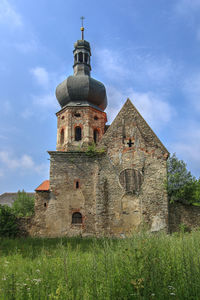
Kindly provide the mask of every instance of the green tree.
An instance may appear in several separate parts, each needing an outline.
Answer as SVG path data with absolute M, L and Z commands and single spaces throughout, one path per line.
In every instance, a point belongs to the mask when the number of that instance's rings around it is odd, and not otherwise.
M 17 198 L 14 202 L 12 206 L 13 211 L 16 216 L 30 216 L 34 214 L 34 197 L 29 196 L 23 189 L 22 191 L 18 191 Z
M 196 202 L 200 202 L 200 180 L 195 180 L 197 179 L 193 176 L 192 176 L 190 171 L 188 171 L 185 162 L 182 160 L 178 160 L 174 152 L 174 154 L 168 159 L 167 164 L 167 184 L 168 194 L 171 202 L 177 201 L 189 204 Z
M 19 229 L 18 231 L 17 219 L 13 212 L 12 208 L 6 205 L 0 205 L 0 237 L 15 237 L 18 233 Z

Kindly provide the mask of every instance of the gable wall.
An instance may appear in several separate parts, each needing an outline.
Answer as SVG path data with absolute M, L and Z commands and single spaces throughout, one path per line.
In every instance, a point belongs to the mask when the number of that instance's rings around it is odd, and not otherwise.
M 112 186 L 116 193 L 110 193 L 109 201 L 114 204 L 112 208 L 113 215 L 111 227 L 115 230 L 125 234 L 130 233 L 135 230 L 143 224 L 152 230 L 168 230 L 168 203 L 167 194 L 165 186 L 167 173 L 166 168 L 166 159 L 168 155 L 167 151 L 143 119 L 134 108 L 131 102 L 128 100 L 104 136 L 100 146 L 104 145 L 107 150 L 108 160 L 111 166 L 108 171 L 113 170 L 113 176 L 108 175 L 109 186 Z M 119 178 L 121 172 L 126 169 L 133 169 L 140 173 L 143 177 L 143 182 L 140 191 L 134 194 L 126 193 L 125 189 L 120 185 Z M 131 147 L 127 144 L 130 138 L 134 144 Z

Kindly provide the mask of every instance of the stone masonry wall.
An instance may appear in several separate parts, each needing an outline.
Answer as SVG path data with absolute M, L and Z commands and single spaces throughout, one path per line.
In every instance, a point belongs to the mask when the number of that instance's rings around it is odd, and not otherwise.
M 105 124 L 107 120 L 106 113 L 96 109 L 92 107 L 68 107 L 57 113 L 57 145 L 56 149 L 59 151 L 64 151 L 79 150 L 84 148 L 87 149 L 88 144 L 94 142 L 94 130 L 98 130 L 98 139 L 100 140 L 104 133 L 105 128 Z M 75 128 L 76 126 L 80 127 L 82 132 L 82 137 L 81 141 L 75 141 Z M 61 134 L 62 130 L 64 133 L 64 140 L 61 144 Z
M 105 146 L 107 153 L 107 160 L 110 166 L 110 173 L 108 177 L 109 186 L 114 190 L 110 192 L 109 200 L 112 204 L 112 211 L 113 215 L 110 226 L 112 230 L 127 234 L 136 230 L 142 223 L 153 231 L 162 230 L 168 230 L 168 202 L 166 189 L 165 185 L 167 173 L 166 168 L 166 160 L 168 156 L 168 152 L 129 100 L 128 100 L 123 107 L 103 137 L 99 147 Z M 120 184 L 120 175 L 123 171 L 128 174 L 132 173 L 137 174 L 141 177 L 142 183 L 138 191 L 134 193 L 127 193 L 126 188 Z M 131 181 L 129 177 L 125 181 Z M 105 167 L 104 173 L 107 172 Z M 128 144 L 131 140 L 131 145 Z
M 181 203 L 175 203 L 169 205 L 169 231 L 171 232 L 175 232 L 180 230 L 180 226 L 184 225 L 188 229 L 194 229 L 200 227 L 200 207 L 198 207 L 190 205 L 185 205 Z
M 86 231 L 88 236 L 89 234 L 95 235 L 95 212 L 96 206 L 95 193 L 96 179 L 98 171 L 98 166 L 96 158 L 88 157 L 85 153 L 77 152 L 79 153 L 61 152 L 55 151 L 57 152 L 50 152 L 51 159 L 50 174 L 50 190 L 48 206 L 46 209 L 45 213 L 38 211 L 37 216 L 38 219 L 44 218 L 41 223 L 39 235 L 42 236 L 61 236 L 83 235 Z M 83 217 L 83 224 L 72 224 L 72 214 L 75 212 L 80 212 Z M 79 188 L 76 190 L 76 181 L 79 181 Z
M 104 149 L 104 153 L 90 156 L 80 150 L 76 152 L 56 151 L 50 152 L 50 193 L 45 194 L 37 193 L 36 215 L 35 220 L 36 235 L 45 236 L 66 236 L 80 235 L 85 236 L 89 235 L 104 236 L 129 236 L 139 229 L 142 224 L 151 231 L 168 230 L 168 202 L 165 184 L 166 178 L 166 160 L 168 156 L 168 152 L 129 100 L 128 100 L 102 138 L 97 148 Z M 82 224 L 72 224 L 72 216 L 73 212 L 80 212 L 84 218 Z M 78 181 L 78 188 L 75 187 Z M 48 204 L 45 208 L 44 203 Z

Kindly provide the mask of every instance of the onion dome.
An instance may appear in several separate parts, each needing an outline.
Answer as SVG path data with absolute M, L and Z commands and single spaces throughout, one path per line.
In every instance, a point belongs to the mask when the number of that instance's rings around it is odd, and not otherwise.
M 92 105 L 104 111 L 107 106 L 107 102 L 106 89 L 102 83 L 90 77 L 90 73 L 91 69 L 90 60 L 91 52 L 90 45 L 83 37 L 84 28 L 81 26 L 82 35 L 82 39 L 77 41 L 74 45 L 74 52 L 73 50 L 74 58 L 74 63 L 73 67 L 74 71 L 74 75 L 70 76 L 57 86 L 56 91 L 56 97 L 59 103 L 62 108 L 67 105 L 82 104 L 87 103 Z

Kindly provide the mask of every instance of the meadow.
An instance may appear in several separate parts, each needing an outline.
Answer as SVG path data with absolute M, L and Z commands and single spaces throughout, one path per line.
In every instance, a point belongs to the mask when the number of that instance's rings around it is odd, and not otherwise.
M 200 299 L 200 230 L 190 233 L 177 233 L 172 235 L 139 233 L 128 239 L 121 239 L 71 238 L 43 239 L 39 238 L 13 239 L 4 238 L 0 239 L 0 300 L 9 299 L 15 300 L 42 299 L 82 300 L 133 299 L 155 300 L 176 299 Z

